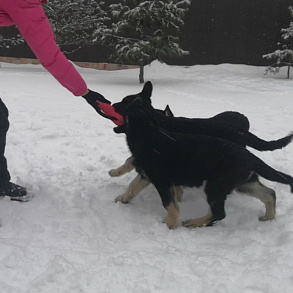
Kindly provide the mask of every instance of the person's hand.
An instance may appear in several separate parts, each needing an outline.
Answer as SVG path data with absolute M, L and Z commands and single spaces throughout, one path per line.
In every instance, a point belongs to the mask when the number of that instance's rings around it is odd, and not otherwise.
M 87 93 L 82 96 L 101 116 L 101 110 L 99 106 L 98 102 L 106 103 L 107 104 L 111 104 L 111 102 L 106 99 L 100 94 L 96 92 L 89 90 L 87 90 Z
M 111 120 L 117 125 L 122 125 L 124 124 L 124 120 L 122 116 L 116 112 L 114 108 L 110 105 L 112 103 L 106 99 L 100 94 L 96 92 L 89 90 L 88 91 L 88 92 L 82 96 L 96 111 L 99 114 L 103 117 Z

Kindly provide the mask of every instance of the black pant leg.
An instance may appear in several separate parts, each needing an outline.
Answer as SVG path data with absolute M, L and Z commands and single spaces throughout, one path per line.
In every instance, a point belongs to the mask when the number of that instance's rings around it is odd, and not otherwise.
M 7 167 L 7 163 L 6 159 L 4 155 L 6 143 L 6 134 L 8 130 L 9 126 L 9 122 L 8 117 L 9 113 L 7 108 L 1 99 L 0 100 L 0 185 L 5 182 L 11 181 L 10 180 L 10 175 Z

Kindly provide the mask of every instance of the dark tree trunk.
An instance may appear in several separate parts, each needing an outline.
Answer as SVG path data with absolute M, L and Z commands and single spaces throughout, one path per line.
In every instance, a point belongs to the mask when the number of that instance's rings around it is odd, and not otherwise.
M 288 80 L 290 77 L 290 69 L 292 65 L 290 63 L 288 66 L 287 75 Z
M 140 66 L 139 81 L 140 83 L 144 83 L 144 64 L 142 59 L 140 62 Z
M 292 55 L 289 55 L 289 63 L 288 61 L 289 66 L 288 64 L 287 76 L 288 80 L 290 77 L 290 69 L 292 65 L 293 67 L 293 62 L 292 62 L 293 60 Z M 292 50 L 293 48 L 293 40 L 291 36 L 290 46 L 290 50 Z

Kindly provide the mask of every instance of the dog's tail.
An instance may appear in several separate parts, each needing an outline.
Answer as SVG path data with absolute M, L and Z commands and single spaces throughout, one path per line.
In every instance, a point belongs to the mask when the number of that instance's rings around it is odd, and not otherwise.
M 289 185 L 291 189 L 291 193 L 293 193 L 293 177 L 291 177 L 291 176 L 276 170 L 265 163 L 260 159 L 258 157 L 254 156 L 255 158 L 255 169 L 254 171 L 259 175 L 263 177 L 268 180 L 280 183 Z
M 259 138 L 253 134 L 249 132 L 247 132 L 246 138 L 246 142 L 247 146 L 249 146 L 260 151 L 272 151 L 278 149 L 280 149 L 286 146 L 293 141 L 293 132 L 286 136 L 280 139 L 271 141 L 266 141 Z

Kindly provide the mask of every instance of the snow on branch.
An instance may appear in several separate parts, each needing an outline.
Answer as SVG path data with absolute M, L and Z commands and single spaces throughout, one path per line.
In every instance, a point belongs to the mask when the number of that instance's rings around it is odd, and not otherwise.
M 275 74 L 279 72 L 281 67 L 286 67 L 287 65 L 287 78 L 291 77 L 290 76 L 290 68 L 293 67 L 293 22 L 290 22 L 289 27 L 281 30 L 283 34 L 281 35 L 283 40 L 284 40 L 284 44 L 282 44 L 282 49 L 275 50 L 274 52 L 263 55 L 263 58 L 270 60 L 276 60 L 276 62 L 269 66 L 265 69 L 265 74 L 269 73 L 273 73 Z M 293 17 L 293 10 L 291 6 L 290 5 L 289 10 L 289 11 L 292 17 Z

